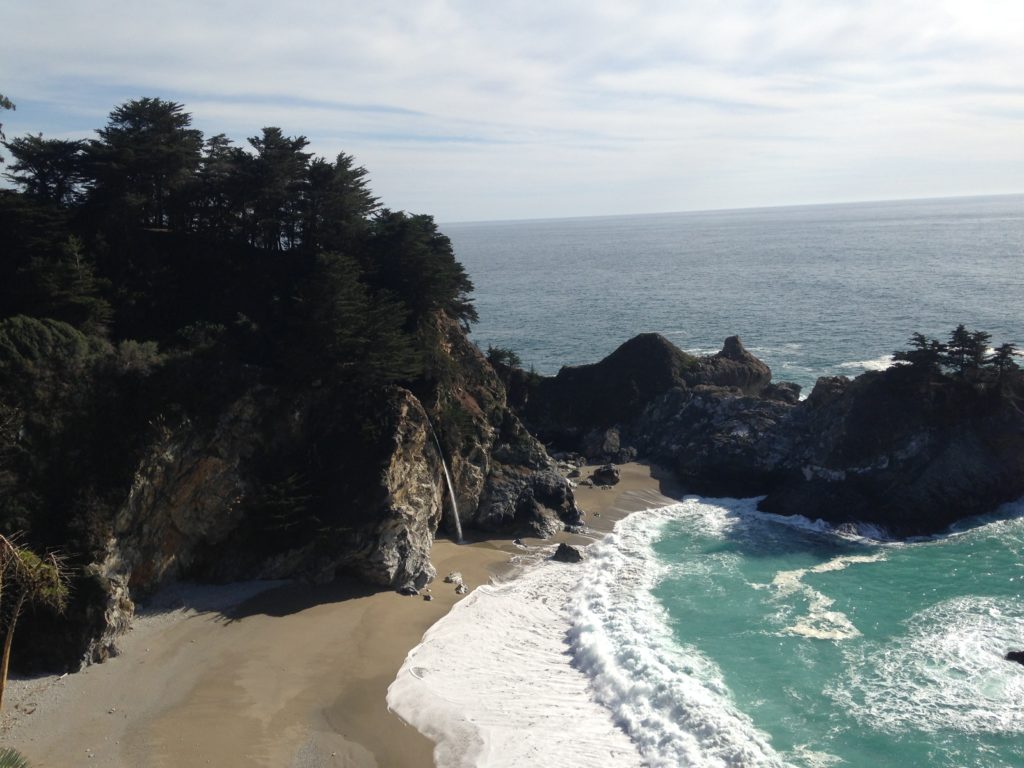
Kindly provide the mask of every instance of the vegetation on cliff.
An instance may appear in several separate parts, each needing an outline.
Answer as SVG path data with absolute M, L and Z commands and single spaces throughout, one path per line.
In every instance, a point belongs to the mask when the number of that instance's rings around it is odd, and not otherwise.
M 1021 356 L 1013 343 L 1004 343 L 990 351 L 991 335 L 984 331 L 969 330 L 961 323 L 951 331 L 948 342 L 944 343 L 916 332 L 910 337 L 910 350 L 898 350 L 893 353 L 894 362 L 908 364 L 909 369 L 917 373 L 929 374 L 948 373 L 959 378 L 990 379 L 994 375 L 1000 382 L 1006 373 L 1020 369 L 1014 358 Z
M 175 446 L 175 436 L 222 429 L 226 412 L 245 397 L 274 405 L 250 410 L 271 431 L 285 432 L 301 409 L 312 432 L 301 439 L 269 438 L 248 447 L 245 505 L 247 543 L 263 555 L 353 527 L 367 504 L 367 483 L 389 449 L 385 414 L 397 383 L 431 404 L 454 371 L 444 347 L 446 323 L 467 325 L 477 318 L 470 296 L 472 284 L 431 217 L 387 210 L 370 191 L 367 171 L 345 153 L 331 160 L 311 155 L 306 138 L 267 126 L 240 147 L 223 135 L 203 136 L 180 103 L 144 97 L 116 107 L 92 140 L 49 139 L 33 134 L 5 140 L 5 175 L 17 188 L 0 190 L 0 225 L 6 239 L 0 265 L 0 534 L 20 533 L 37 552 L 60 547 L 78 570 L 76 612 L 89 589 L 84 568 L 104 557 L 118 512 L 132 492 L 139 465 L 158 445 Z

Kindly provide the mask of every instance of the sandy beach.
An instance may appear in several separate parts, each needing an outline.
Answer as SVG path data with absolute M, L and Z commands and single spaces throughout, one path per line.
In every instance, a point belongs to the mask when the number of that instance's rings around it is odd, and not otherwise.
M 144 766 L 214 766 L 426 768 L 433 765 L 433 743 L 386 709 L 386 692 L 408 651 L 418 644 L 424 632 L 462 598 L 442 578 L 451 571 L 460 571 L 470 588 L 513 574 L 511 559 L 527 551 L 508 540 L 481 540 L 462 545 L 443 539 L 434 542 L 432 556 L 439 578 L 430 586 L 432 601 L 372 589 L 351 581 L 320 587 L 296 584 L 247 583 L 213 587 L 188 586 L 170 590 L 141 610 L 134 629 L 122 640 L 120 656 L 75 674 L 12 681 L 5 704 L 0 743 L 21 750 L 33 765 L 60 768 L 85 765 L 133 768 Z M 523 540 L 528 549 L 551 547 L 561 541 L 583 545 L 610 530 L 616 521 L 632 511 L 669 504 L 681 491 L 664 472 L 643 463 L 620 465 L 621 482 L 612 488 L 577 488 L 577 497 L 591 534 Z

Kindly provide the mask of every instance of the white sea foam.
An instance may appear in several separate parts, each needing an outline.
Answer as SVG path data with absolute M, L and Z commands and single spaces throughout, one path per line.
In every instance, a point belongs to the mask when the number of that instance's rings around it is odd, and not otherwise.
M 842 369 L 846 369 L 864 371 L 880 371 L 885 370 L 893 366 L 894 362 L 894 358 L 890 353 L 877 358 L 867 360 L 853 361 L 841 363 L 836 367 Z
M 592 682 L 593 696 L 613 713 L 616 722 L 632 737 L 647 766 L 780 766 L 784 764 L 763 735 L 732 704 L 718 667 L 694 649 L 680 649 L 673 641 L 664 610 L 650 594 L 660 576 L 660 569 L 649 548 L 665 520 L 682 516 L 695 523 L 717 529 L 733 524 L 721 508 L 692 498 L 658 513 L 649 512 L 620 523 L 615 534 L 591 549 L 590 572 L 571 596 L 569 607 L 572 629 L 569 636 L 575 665 L 587 673 Z
M 802 594 L 808 602 L 807 614 L 798 618 L 793 624 L 783 629 L 783 633 L 798 635 L 815 639 L 844 640 L 860 636 L 860 632 L 844 613 L 832 610 L 833 600 L 804 582 L 805 575 L 839 571 L 856 564 L 874 563 L 884 559 L 884 552 L 870 555 L 841 556 L 812 567 L 778 572 L 770 585 L 752 585 L 761 588 L 767 587 L 772 589 L 775 598 L 788 604 L 794 594 Z
M 850 652 L 846 661 L 849 672 L 846 682 L 829 693 L 866 725 L 895 732 L 914 730 L 929 732 L 952 730 L 964 733 L 1024 734 L 1024 667 L 1002 659 L 1008 648 L 1018 648 L 1024 633 L 1024 604 L 1019 599 L 978 597 L 963 597 L 949 600 L 915 614 L 908 623 L 906 634 L 883 643 L 872 643 Z
M 665 521 L 681 517 L 715 531 L 735 524 L 735 515 L 715 504 L 689 499 L 671 507 L 639 513 L 619 523 L 614 534 L 589 548 L 587 561 L 575 566 L 543 562 L 507 584 L 479 588 L 428 631 L 421 644 L 411 651 L 388 693 L 388 703 L 399 715 L 436 741 L 435 759 L 442 768 L 478 766 L 693 766 L 709 768 L 783 766 L 783 761 L 747 717 L 734 707 L 717 666 L 696 651 L 674 645 L 664 611 L 649 592 L 660 577 L 660 567 L 650 548 Z
M 479 587 L 427 632 L 422 641 L 409 655 L 388 691 L 388 706 L 436 742 L 435 759 L 440 768 L 467 768 L 471 766 L 594 765 L 637 766 L 642 763 L 633 743 L 613 722 L 609 712 L 589 698 L 587 676 L 570 665 L 565 638 L 569 627 L 563 607 L 577 576 L 571 566 L 541 562 L 510 583 Z

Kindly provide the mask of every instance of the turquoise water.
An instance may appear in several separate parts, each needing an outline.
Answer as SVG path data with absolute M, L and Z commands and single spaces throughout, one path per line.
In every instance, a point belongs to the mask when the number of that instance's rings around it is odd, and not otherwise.
M 749 348 L 771 366 L 777 380 L 794 381 L 808 388 L 819 375 L 853 374 L 884 365 L 889 352 L 905 348 L 912 331 L 945 338 L 958 323 L 991 332 L 996 342 L 1024 342 L 1021 302 L 1024 297 L 1024 196 L 997 197 L 813 206 L 767 209 L 553 220 L 442 225 L 476 286 L 474 294 L 481 320 L 472 332 L 477 344 L 510 347 L 541 373 L 554 374 L 560 367 L 596 361 L 639 332 L 660 332 L 686 351 L 716 352 L 727 335 L 739 334 Z
M 781 518 L 756 512 L 756 501 L 688 497 L 675 504 L 634 513 L 616 524 L 614 532 L 588 548 L 584 562 L 569 566 L 549 560 L 550 549 L 523 554 L 532 563 L 510 582 L 478 587 L 425 635 L 408 657 L 389 691 L 388 706 L 436 741 L 439 768 L 581 768 L 829 768 L 1004 768 L 1024 766 L 1024 666 L 1002 659 L 1008 649 L 1024 648 L 1024 501 L 1006 507 L 998 515 L 957 532 L 914 542 L 875 541 L 798 517 Z
M 742 504 L 722 502 L 727 510 L 713 526 L 701 515 L 667 522 L 653 548 L 667 570 L 652 594 L 665 607 L 674 638 L 683 652 L 702 656 L 717 667 L 734 703 L 770 741 L 775 751 L 797 766 L 1024 766 L 1024 666 L 1002 660 L 1007 650 L 1024 646 L 1024 520 L 1015 513 L 952 535 L 909 543 L 873 542 L 746 512 Z

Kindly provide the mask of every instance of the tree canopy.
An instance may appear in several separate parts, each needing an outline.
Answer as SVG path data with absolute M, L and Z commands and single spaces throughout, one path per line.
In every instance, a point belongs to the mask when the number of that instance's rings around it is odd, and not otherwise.
M 940 374 L 947 372 L 961 379 L 995 372 L 1000 380 L 1005 372 L 1019 369 L 1014 357 L 1021 355 L 1013 343 L 1004 343 L 990 352 L 991 334 L 984 331 L 971 330 L 960 324 L 950 332 L 948 342 L 942 342 L 915 331 L 909 341 L 911 348 L 907 350 L 896 350 L 893 354 L 894 362 L 907 364 L 910 370 L 922 373 Z

